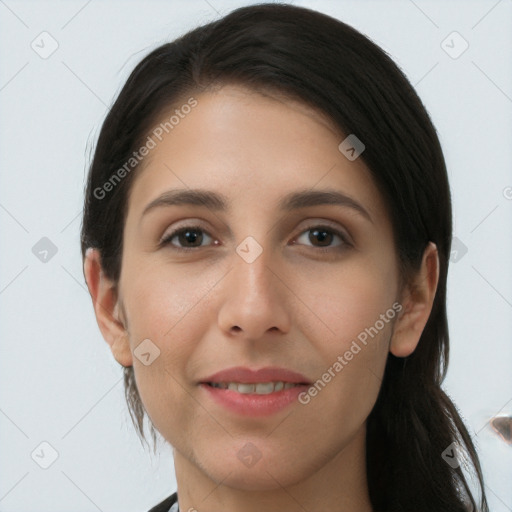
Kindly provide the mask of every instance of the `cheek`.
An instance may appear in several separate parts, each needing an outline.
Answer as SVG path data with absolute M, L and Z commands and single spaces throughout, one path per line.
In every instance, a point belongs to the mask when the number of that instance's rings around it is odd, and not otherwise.
M 332 316 L 331 327 L 336 333 L 329 338 L 317 336 L 309 338 L 316 341 L 316 351 L 323 363 L 323 367 L 310 388 L 299 398 L 299 402 L 303 405 L 311 422 L 309 428 L 327 433 L 325 423 L 327 416 L 331 425 L 343 425 L 343 432 L 347 435 L 355 433 L 364 422 L 373 408 L 381 386 L 389 349 L 389 343 L 396 311 L 383 301 L 356 303 L 354 297 L 354 303 L 349 302 L 336 317 Z M 336 308 L 332 308 L 332 315 L 336 315 Z
M 170 427 L 177 431 L 182 430 L 195 412 L 185 390 L 190 384 L 187 377 L 188 366 L 207 327 L 204 312 L 207 301 L 207 295 L 212 285 L 197 273 L 189 277 L 180 270 L 153 266 L 141 272 L 126 273 L 133 276 L 125 280 L 123 288 L 123 301 L 129 321 L 129 334 L 131 349 L 134 353 L 133 362 L 136 381 L 140 396 L 146 410 L 156 428 L 165 433 Z M 168 411 L 179 409 L 179 413 L 171 423 L 169 420 Z M 146 364 L 137 356 L 149 352 L 150 364 Z
M 296 289 L 298 297 L 304 297 L 310 311 L 307 315 L 311 340 L 320 339 L 328 339 L 329 343 L 322 342 L 318 349 L 341 350 L 360 335 L 364 339 L 364 333 L 376 325 L 379 331 L 385 330 L 381 319 L 384 314 L 386 327 L 394 315 L 394 310 L 387 313 L 395 301 L 398 292 L 397 277 L 392 260 L 384 261 L 370 256 L 363 258 L 353 258 L 320 272 L 302 272 L 296 280 Z M 322 336 L 318 336 L 318 329 L 322 330 Z
M 323 374 L 317 376 L 316 386 L 303 399 L 302 403 L 316 412 L 321 417 L 325 416 L 324 411 L 328 411 L 340 421 L 347 422 L 350 415 L 355 426 L 369 414 L 378 394 L 387 358 L 389 342 L 396 316 L 397 276 L 393 270 L 392 261 L 374 260 L 369 259 L 353 260 L 326 274 L 317 274 L 314 279 L 306 275 L 300 282 L 299 293 L 308 298 L 308 303 L 315 314 L 308 314 L 309 320 L 301 320 L 304 331 L 323 361 Z
M 175 333 L 180 323 L 187 323 L 187 327 L 193 329 L 202 327 L 197 321 L 189 321 L 192 317 L 196 320 L 203 303 L 215 282 L 213 278 L 209 280 L 209 274 L 207 270 L 196 268 L 191 271 L 188 267 L 175 264 L 158 263 L 149 265 L 132 265 L 135 269 L 125 281 L 123 289 L 124 302 L 129 313 L 130 323 L 130 334 L 153 338 L 161 343 L 163 348 L 177 340 Z M 194 333 L 190 331 L 189 337 L 194 340 Z

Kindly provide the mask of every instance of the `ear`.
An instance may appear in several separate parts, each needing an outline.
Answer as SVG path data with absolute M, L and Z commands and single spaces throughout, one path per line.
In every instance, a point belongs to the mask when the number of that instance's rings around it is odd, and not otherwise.
M 414 277 L 413 282 L 407 284 L 404 288 L 400 302 L 403 307 L 402 313 L 397 319 L 395 324 L 390 346 L 390 352 L 397 357 L 408 357 L 416 348 L 431 312 L 437 288 L 439 273 L 439 261 L 437 248 L 434 243 L 430 242 L 424 252 L 420 269 Z
M 116 286 L 110 279 L 106 278 L 101 266 L 101 257 L 98 249 L 88 248 L 86 252 L 84 263 L 84 273 L 87 284 L 92 300 L 97 322 L 104 339 L 108 343 L 115 358 L 122 366 L 127 367 L 134 365 L 129 343 L 128 333 L 120 316 L 119 311 L 119 306 Z

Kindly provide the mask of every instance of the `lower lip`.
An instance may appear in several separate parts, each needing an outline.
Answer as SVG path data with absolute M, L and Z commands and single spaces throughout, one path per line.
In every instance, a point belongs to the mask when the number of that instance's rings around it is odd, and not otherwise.
M 232 390 L 213 387 L 207 384 L 201 383 L 200 387 L 204 389 L 208 396 L 216 402 L 229 410 L 241 415 L 250 416 L 265 416 L 273 414 L 284 409 L 291 404 L 298 401 L 298 395 L 309 388 L 311 386 L 305 385 L 301 385 L 285 390 L 270 393 L 265 395 L 251 394 L 243 394 Z

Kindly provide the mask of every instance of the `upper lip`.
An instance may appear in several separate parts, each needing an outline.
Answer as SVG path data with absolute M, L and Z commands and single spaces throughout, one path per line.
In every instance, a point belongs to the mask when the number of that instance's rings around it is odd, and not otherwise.
M 212 383 L 231 382 L 252 384 L 271 382 L 285 382 L 300 384 L 310 384 L 311 382 L 303 375 L 297 372 L 288 369 L 276 367 L 267 367 L 255 370 L 245 367 L 234 367 L 222 370 L 212 375 L 201 380 L 202 383 Z

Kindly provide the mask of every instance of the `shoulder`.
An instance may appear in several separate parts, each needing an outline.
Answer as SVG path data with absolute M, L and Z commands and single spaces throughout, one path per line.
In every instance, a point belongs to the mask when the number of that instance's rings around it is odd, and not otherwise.
M 168 512 L 172 505 L 176 504 L 177 502 L 177 494 L 175 491 L 175 493 L 168 497 L 164 500 L 149 510 L 148 512 Z

